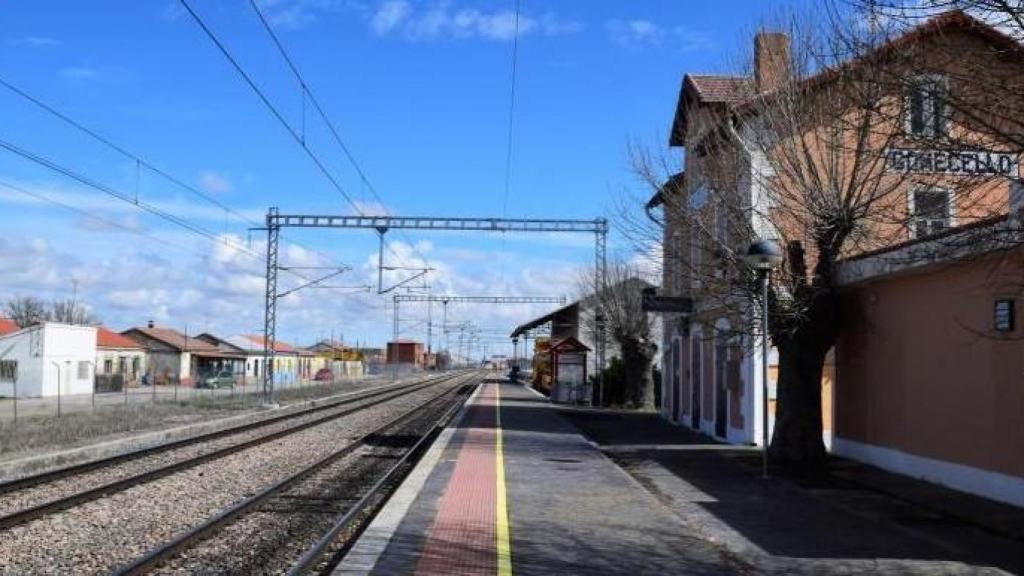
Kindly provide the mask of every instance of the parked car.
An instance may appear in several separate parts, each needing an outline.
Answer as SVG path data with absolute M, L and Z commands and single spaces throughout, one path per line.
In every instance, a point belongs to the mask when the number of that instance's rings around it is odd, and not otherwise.
M 232 370 L 226 369 L 214 374 L 200 378 L 197 383 L 197 387 L 202 388 L 232 388 L 235 384 L 235 376 Z
M 318 370 L 314 376 L 314 381 L 320 382 L 324 382 L 328 383 L 333 382 L 334 378 L 333 372 L 329 369 L 323 368 Z

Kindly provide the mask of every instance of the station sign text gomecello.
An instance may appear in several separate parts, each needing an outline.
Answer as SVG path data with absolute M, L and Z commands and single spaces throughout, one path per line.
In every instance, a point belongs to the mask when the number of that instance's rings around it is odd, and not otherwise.
M 924 150 L 917 149 L 888 149 L 886 153 L 886 166 L 888 170 L 904 172 L 949 174 L 1016 176 L 1018 171 L 1018 160 L 1015 154 L 985 151 Z

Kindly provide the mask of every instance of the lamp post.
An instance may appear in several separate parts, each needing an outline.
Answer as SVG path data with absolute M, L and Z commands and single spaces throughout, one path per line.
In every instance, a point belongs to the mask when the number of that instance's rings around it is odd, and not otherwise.
M 762 306 L 761 312 L 762 378 L 762 474 L 764 478 L 768 478 L 768 339 L 769 335 L 768 314 L 768 292 L 771 272 L 781 263 L 783 258 L 781 249 L 774 241 L 766 239 L 759 239 L 750 245 L 744 256 L 747 265 L 757 272 L 760 281 Z

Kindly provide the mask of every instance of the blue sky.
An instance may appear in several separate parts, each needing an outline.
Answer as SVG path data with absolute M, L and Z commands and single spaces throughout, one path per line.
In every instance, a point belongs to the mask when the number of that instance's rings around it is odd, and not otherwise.
M 406 215 L 501 216 L 505 205 L 504 180 L 513 27 L 511 0 L 262 0 L 260 6 L 383 201 L 383 207 L 363 184 L 307 104 L 304 137 L 361 210 Z M 354 208 L 334 189 L 177 2 L 8 2 L 0 54 L 0 78 L 50 105 L 250 219 L 260 220 L 269 205 L 287 212 L 354 213 Z M 15 185 L 37 197 L 0 186 L 0 205 L 5 213 L 0 240 L 0 296 L 67 297 L 77 282 L 79 295 L 105 323 L 118 330 L 150 320 L 176 328 L 230 334 L 255 331 L 262 323 L 261 236 L 248 240 L 247 222 L 146 171 L 0 86 L 0 140 L 43 157 L 183 219 L 219 237 L 213 242 L 4 150 L 0 150 L 0 183 Z M 626 151 L 630 138 L 663 149 L 682 73 L 723 71 L 775 4 L 750 0 L 729 2 L 522 0 L 511 185 L 506 212 L 509 217 L 609 218 L 623 189 L 646 193 L 630 173 Z M 425 256 L 436 270 L 428 281 L 434 293 L 574 295 L 581 268 L 592 261 L 591 237 L 389 234 L 388 264 L 418 266 Z M 303 131 L 303 101 L 297 84 L 246 0 L 192 2 L 197 11 L 297 131 Z M 329 332 L 379 344 L 391 335 L 386 298 L 312 289 L 282 303 L 279 337 L 304 345 Z M 334 283 L 357 286 L 375 280 L 376 237 L 359 231 L 288 232 L 306 248 L 288 245 L 282 264 L 317 266 L 343 262 L 354 268 Z M 469 320 L 501 332 L 549 307 L 450 308 L 451 321 Z M 402 336 L 424 338 L 426 308 L 409 306 Z M 624 246 L 613 242 L 613 253 L 630 259 Z M 78 212 L 38 199 L 38 195 L 77 208 Z

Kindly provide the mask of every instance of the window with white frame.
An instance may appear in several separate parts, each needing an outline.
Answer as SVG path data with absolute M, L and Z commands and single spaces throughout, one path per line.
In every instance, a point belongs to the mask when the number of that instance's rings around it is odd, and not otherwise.
M 925 187 L 918 187 L 911 190 L 910 205 L 910 233 L 912 238 L 920 238 L 935 234 L 950 227 L 952 223 L 953 196 L 951 191 L 946 189 Z
M 89 379 L 89 361 L 79 361 L 77 364 L 77 378 L 80 380 Z
M 947 96 L 947 83 L 945 78 L 941 76 L 930 75 L 915 77 L 910 83 L 907 96 L 907 105 L 906 130 L 909 135 L 929 138 L 942 137 L 947 134 L 948 115 Z
M 7 382 L 13 382 L 17 376 L 17 360 L 0 360 L 0 381 Z

